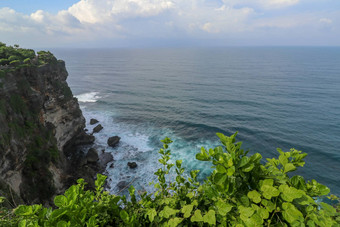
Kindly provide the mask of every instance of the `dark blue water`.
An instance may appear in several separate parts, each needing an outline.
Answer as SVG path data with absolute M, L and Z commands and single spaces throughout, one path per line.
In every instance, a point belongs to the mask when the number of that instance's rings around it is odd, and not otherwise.
M 229 135 L 238 130 L 238 139 L 244 141 L 244 149 L 250 149 L 251 153 L 259 152 L 265 157 L 277 157 L 276 147 L 288 151 L 291 147 L 308 153 L 305 167 L 297 172 L 309 180 L 315 179 L 331 188 L 332 193 L 340 195 L 340 48 L 278 48 L 256 48 L 192 49 L 160 49 L 64 50 L 53 50 L 57 57 L 65 60 L 69 75 L 68 82 L 74 94 L 78 97 L 84 114 L 87 120 L 93 117 L 101 121 L 105 129 L 96 135 L 96 145 L 112 152 L 115 157 L 114 169 L 107 168 L 113 192 L 118 181 L 125 180 L 143 188 L 148 188 L 146 182 L 156 179 L 152 174 L 157 167 L 159 140 L 169 135 L 174 141 L 172 148 L 174 159 L 183 159 L 187 169 L 202 169 L 201 178 L 210 172 L 209 164 L 195 161 L 194 156 L 202 146 L 210 148 L 218 144 L 217 131 Z M 106 146 L 107 136 L 117 135 L 123 137 L 119 147 L 112 150 Z M 125 165 L 129 161 L 136 161 L 139 166 L 136 170 L 131 170 Z M 90 130 L 93 126 L 87 125 Z

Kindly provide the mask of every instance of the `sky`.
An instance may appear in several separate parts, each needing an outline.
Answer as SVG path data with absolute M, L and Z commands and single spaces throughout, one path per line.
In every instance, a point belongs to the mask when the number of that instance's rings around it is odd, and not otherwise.
M 18 44 L 23 47 L 31 48 L 54 47 L 96 48 L 109 47 L 193 47 L 252 46 L 340 46 L 340 0 L 334 0 L 59 0 L 55 1 L 41 0 L 0 0 L 0 41 L 10 45 Z

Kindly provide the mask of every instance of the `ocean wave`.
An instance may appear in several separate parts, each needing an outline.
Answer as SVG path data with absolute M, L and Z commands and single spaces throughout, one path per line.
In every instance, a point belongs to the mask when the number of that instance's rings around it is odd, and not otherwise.
M 88 92 L 90 93 L 85 93 L 78 95 L 74 96 L 78 99 L 79 102 L 97 102 L 101 97 L 100 95 L 99 97 L 99 92 Z

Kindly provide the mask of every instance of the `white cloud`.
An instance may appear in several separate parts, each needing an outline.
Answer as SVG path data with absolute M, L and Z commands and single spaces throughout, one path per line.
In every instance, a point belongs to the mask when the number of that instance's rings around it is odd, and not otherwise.
M 271 9 L 288 7 L 291 6 L 295 5 L 299 3 L 299 0 L 258 0 L 259 4 L 261 4 L 261 6 L 267 9 Z
M 325 24 L 332 24 L 333 22 L 331 19 L 327 18 L 321 18 L 319 21 L 320 23 Z
M 69 8 L 68 11 L 80 21 L 82 22 L 94 24 L 95 23 L 104 23 L 110 21 L 116 21 L 123 18 L 144 17 L 156 16 L 164 11 L 172 8 L 174 4 L 170 1 L 166 0 L 82 0 Z

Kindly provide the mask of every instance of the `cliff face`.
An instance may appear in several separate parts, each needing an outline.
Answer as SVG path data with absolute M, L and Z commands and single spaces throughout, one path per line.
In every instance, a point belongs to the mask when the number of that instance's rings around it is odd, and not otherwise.
M 54 59 L 44 64 L 34 64 L 34 61 L 38 61 L 38 56 L 30 64 L 19 67 L 0 66 L 0 186 L 0 193 L 13 197 L 13 194 L 18 196 L 17 201 L 28 203 L 40 203 L 48 201 L 53 195 L 64 190 L 69 178 L 71 160 L 67 157 L 75 151 L 75 147 L 80 144 L 93 142 L 94 138 L 84 133 L 85 121 L 76 98 L 74 98 L 71 91 L 66 82 L 67 74 L 64 62 Z

